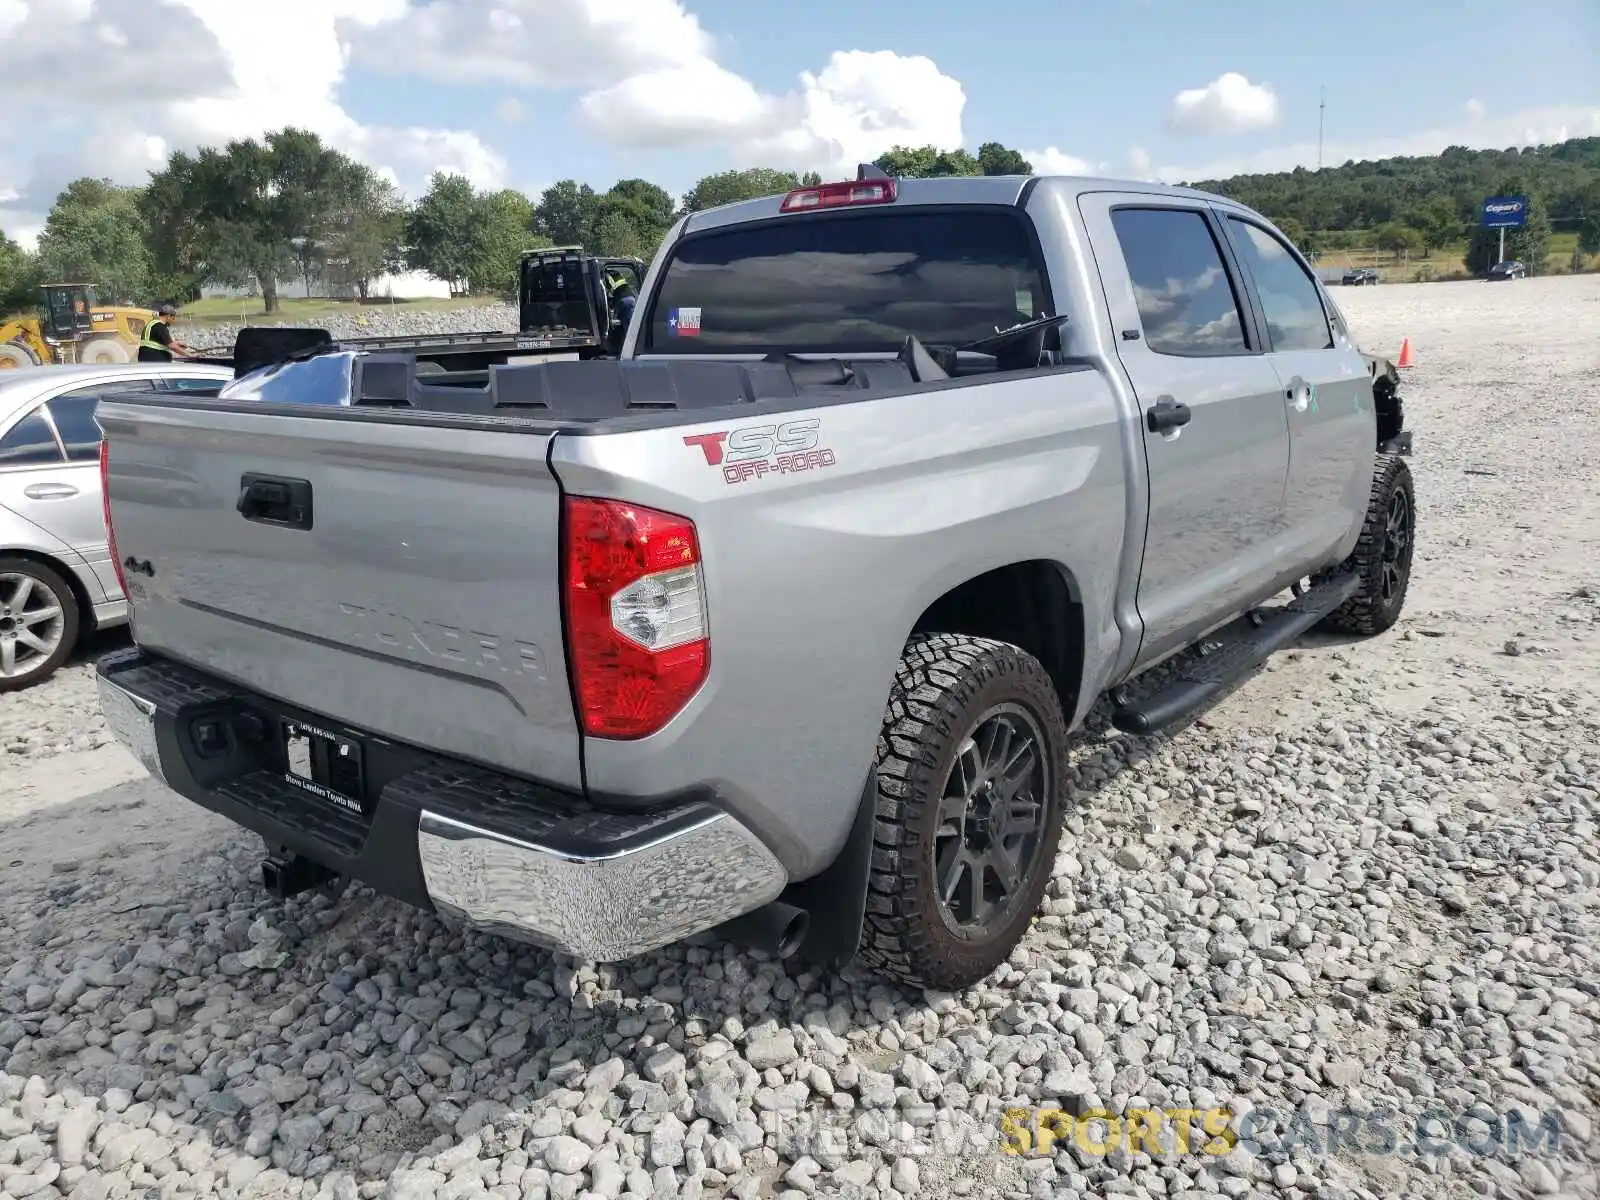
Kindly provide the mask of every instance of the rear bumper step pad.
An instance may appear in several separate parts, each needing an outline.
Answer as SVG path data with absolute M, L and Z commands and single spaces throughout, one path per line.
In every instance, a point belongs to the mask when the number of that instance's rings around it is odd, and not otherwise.
M 98 664 L 98 687 L 108 726 L 155 778 L 191 801 L 262 835 L 269 842 L 420 908 L 435 910 L 481 929 L 597 961 L 615 961 L 670 944 L 761 906 L 781 894 L 788 877 L 778 860 L 756 836 L 727 813 L 701 801 L 677 802 L 641 813 L 598 810 L 580 796 L 418 751 L 276 704 L 176 663 L 132 650 L 110 654 Z M 361 740 L 366 757 L 360 812 L 337 805 L 290 782 L 275 735 L 282 719 L 330 727 Z

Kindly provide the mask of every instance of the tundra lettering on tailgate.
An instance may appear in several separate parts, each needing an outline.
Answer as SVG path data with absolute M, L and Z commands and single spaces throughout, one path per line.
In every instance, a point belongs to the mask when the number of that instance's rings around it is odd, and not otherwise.
M 726 483 L 735 484 L 772 473 L 787 474 L 835 465 L 834 451 L 816 446 L 820 437 L 820 418 L 803 418 L 775 424 L 738 426 L 732 429 L 683 436 L 684 445 L 700 448 L 708 466 L 721 467 Z
M 541 681 L 545 678 L 541 652 L 536 644 L 479 631 L 469 630 L 428 621 L 415 621 L 397 613 L 340 602 L 340 613 L 352 619 L 351 634 L 353 641 L 407 651 L 413 655 L 486 671 L 531 676 Z

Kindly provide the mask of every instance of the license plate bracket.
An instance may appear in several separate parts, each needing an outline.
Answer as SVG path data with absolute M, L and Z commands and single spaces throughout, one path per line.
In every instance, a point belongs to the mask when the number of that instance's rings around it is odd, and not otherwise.
M 357 739 L 297 720 L 283 719 L 281 724 L 285 780 L 291 784 L 330 804 L 359 816 L 366 816 L 363 746 Z

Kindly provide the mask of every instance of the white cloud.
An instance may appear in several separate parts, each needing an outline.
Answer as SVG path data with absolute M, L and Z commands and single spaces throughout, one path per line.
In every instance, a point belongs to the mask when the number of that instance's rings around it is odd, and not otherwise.
M 449 83 L 480 84 L 486 80 L 519 88 L 582 88 L 577 113 L 593 134 L 614 146 L 632 148 L 716 147 L 733 163 L 762 162 L 799 169 L 837 170 L 877 156 L 895 144 L 961 146 L 965 96 L 960 84 L 925 57 L 859 50 L 836 51 L 818 72 L 802 72 L 794 88 L 767 92 L 718 63 L 715 41 L 681 0 L 417 0 L 400 19 L 379 23 L 354 41 L 355 61 L 378 70 L 418 74 Z
M 497 119 L 503 123 L 510 124 L 516 124 L 525 120 L 527 113 L 525 105 L 515 97 L 508 96 L 501 99 L 496 105 L 495 112 Z
M 521 87 L 603 87 L 632 75 L 664 68 L 690 66 L 712 55 L 712 41 L 679 0 L 417 0 L 399 19 L 379 25 L 354 45 L 357 59 L 363 66 L 453 83 L 480 84 L 487 81 Z
M 1276 124 L 1280 115 L 1279 101 L 1268 84 L 1252 84 L 1244 75 L 1228 71 L 1204 87 L 1184 90 L 1175 95 L 1167 121 L 1167 127 L 1175 133 L 1201 135 L 1235 134 L 1266 129 Z
M 30 13 L 23 0 L 0 0 L 0 38 L 4 37 L 20 26 Z
M 708 58 L 634 75 L 583 97 L 578 108 L 591 130 L 615 145 L 652 148 L 715 144 L 731 162 L 760 162 L 799 169 L 840 170 L 874 158 L 895 145 L 932 145 L 949 150 L 963 145 L 962 118 L 966 97 L 959 82 L 941 72 L 931 59 L 885 51 L 835 51 L 821 71 L 801 73 L 798 88 L 782 94 L 768 94 Z
M 486 187 L 501 184 L 508 174 L 505 161 L 472 131 L 364 125 L 341 106 L 339 92 L 348 64 L 347 36 L 404 16 L 406 0 L 274 0 L 270 10 L 231 0 L 0 0 L 0 101 L 17 127 L 49 131 L 51 136 L 0 149 L 0 192 L 16 195 L 0 209 L 0 225 L 17 232 L 38 228 L 57 191 L 73 178 L 89 174 L 137 184 L 174 149 L 191 149 L 296 124 L 415 191 L 435 168 L 462 172 Z M 8 52 L 7 42 L 25 47 L 25 53 Z M 161 37 L 142 36 L 159 24 Z
M 1108 164 L 1095 162 L 1070 154 L 1052 145 L 1042 149 L 1021 151 L 1023 157 L 1031 163 L 1035 174 L 1040 175 L 1091 176 L 1103 174 Z
M 1483 102 L 1475 98 L 1470 98 L 1463 104 L 1463 112 L 1469 121 L 1478 121 L 1485 115 L 1486 107 Z
M 1129 168 L 1133 177 L 1137 179 L 1147 179 L 1152 177 L 1153 163 L 1150 154 L 1141 147 L 1135 146 L 1130 149 L 1128 157 Z
M 1424 156 L 1438 154 L 1451 145 L 1477 149 L 1502 149 L 1555 143 L 1571 137 L 1600 136 L 1600 105 L 1560 105 L 1520 111 L 1498 118 L 1457 126 L 1438 127 L 1414 133 L 1357 140 L 1330 141 L 1324 146 L 1323 163 L 1331 168 L 1349 161 L 1367 161 L 1396 156 Z M 1254 153 L 1212 160 L 1204 163 L 1161 165 L 1156 174 L 1167 182 L 1223 179 L 1236 174 L 1288 171 L 1298 167 L 1314 168 L 1317 161 L 1316 141 L 1305 141 L 1268 148 Z

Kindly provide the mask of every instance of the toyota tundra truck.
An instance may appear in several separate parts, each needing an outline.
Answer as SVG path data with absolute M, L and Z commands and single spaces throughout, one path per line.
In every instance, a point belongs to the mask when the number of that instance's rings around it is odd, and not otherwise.
M 1220 196 L 1152 184 L 1052 177 L 893 179 L 866 167 L 855 178 L 694 213 L 677 222 L 650 266 L 619 358 L 417 373 L 415 355 L 329 346 L 236 376 L 216 392 L 114 396 L 98 408 L 109 535 L 130 601 L 135 644 L 97 666 L 107 722 L 163 784 L 264 837 L 263 883 L 278 896 L 349 878 L 466 925 L 597 961 L 619 960 L 705 932 L 835 965 L 853 958 L 907 985 L 967 987 L 1009 957 L 1039 907 L 1063 834 L 1072 733 L 1101 696 L 1128 736 L 1171 730 L 1312 628 L 1375 636 L 1398 620 L 1411 571 L 1416 511 L 1396 371 L 1362 351 L 1308 262 L 1269 220 Z

